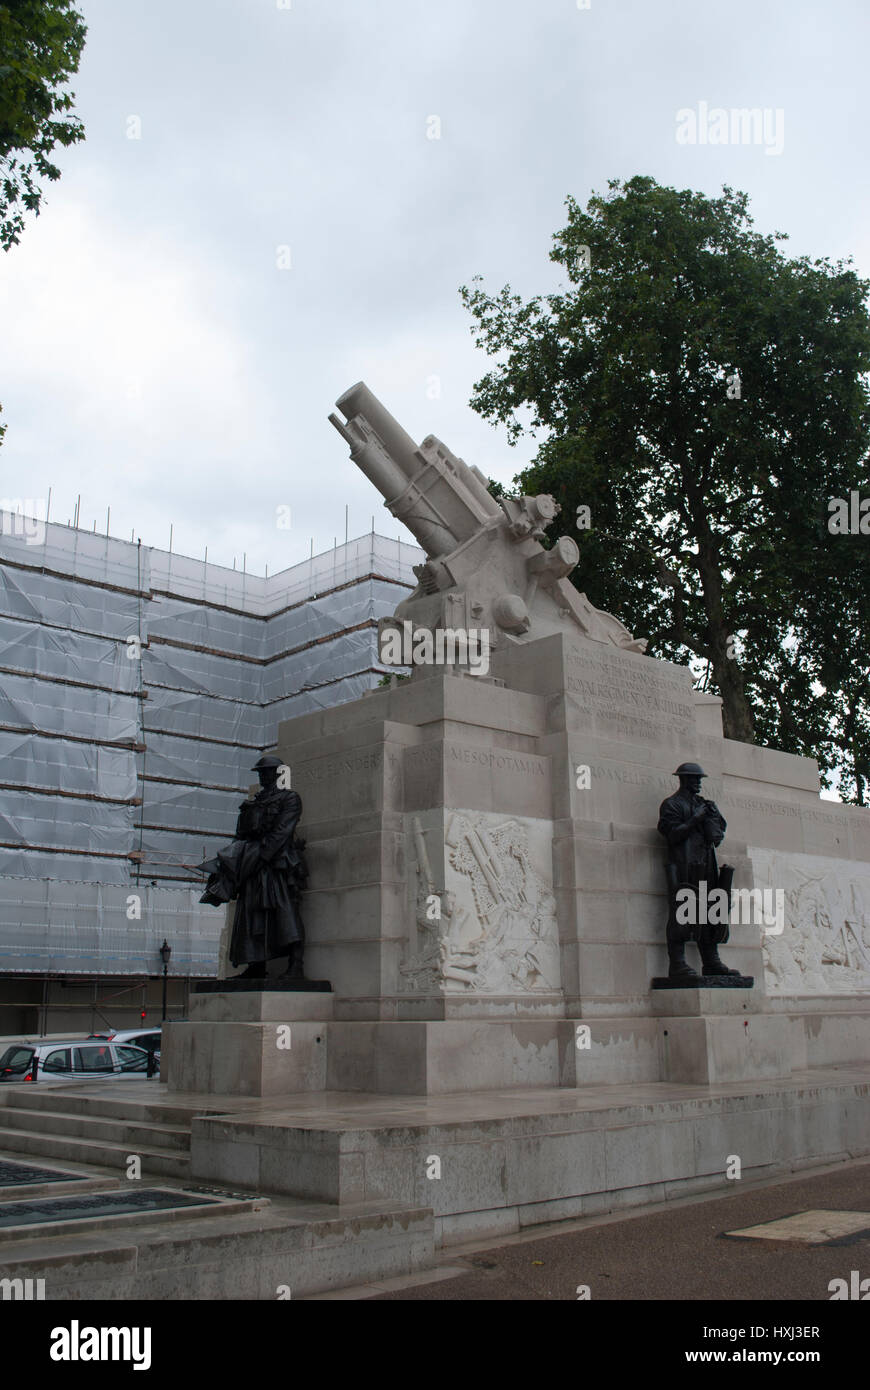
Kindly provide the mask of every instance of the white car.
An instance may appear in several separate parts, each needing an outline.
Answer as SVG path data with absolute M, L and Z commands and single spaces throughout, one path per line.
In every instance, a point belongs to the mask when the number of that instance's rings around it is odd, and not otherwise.
M 0 1082 L 17 1084 L 39 1081 L 71 1081 L 79 1083 L 91 1080 L 147 1078 L 149 1073 L 149 1053 L 142 1048 L 112 1040 L 78 1040 L 11 1044 L 0 1058 Z

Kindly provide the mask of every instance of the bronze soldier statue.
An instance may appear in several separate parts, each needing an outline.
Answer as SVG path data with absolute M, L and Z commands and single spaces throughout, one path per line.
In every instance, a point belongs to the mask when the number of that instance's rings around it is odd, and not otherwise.
M 279 757 L 267 754 L 255 764 L 262 790 L 240 806 L 235 840 L 200 867 L 210 875 L 202 901 L 216 905 L 237 899 L 228 958 L 234 966 L 247 965 L 240 978 L 265 979 L 268 960 L 287 957 L 287 977 L 303 979 L 304 928 L 298 904 L 308 876 L 304 853 L 305 842 L 294 835 L 303 807 L 298 793 L 279 784 L 279 771 L 285 766 Z
M 729 904 L 734 869 L 730 866 L 717 864 L 715 849 L 724 838 L 727 823 L 715 803 L 700 796 L 701 780 L 707 775 L 697 763 L 683 763 L 674 771 L 680 782 L 679 790 L 661 804 L 658 831 L 667 840 L 669 851 L 667 867 L 669 912 L 667 931 L 670 979 L 682 979 L 689 985 L 702 979 L 685 958 L 685 944 L 693 939 L 699 948 L 704 976 L 740 977 L 740 971 L 727 968 L 718 955 L 718 945 L 729 939 L 728 913 L 712 921 L 698 921 L 713 889 L 724 889 Z M 687 888 L 691 894 L 682 894 L 680 899 L 694 904 L 694 921 L 681 921 L 678 912 L 677 892 Z M 705 892 L 698 893 L 702 884 L 706 885 Z

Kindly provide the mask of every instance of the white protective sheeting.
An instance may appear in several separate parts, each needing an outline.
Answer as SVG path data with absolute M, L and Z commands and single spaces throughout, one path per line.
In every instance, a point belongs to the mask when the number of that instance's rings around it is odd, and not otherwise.
M 135 742 L 138 734 L 139 714 L 139 700 L 131 695 L 86 688 L 74 695 L 75 688 L 58 683 L 50 683 L 33 676 L 22 676 L 0 672 L 0 728 L 31 729 L 36 733 L 52 733 L 91 740 L 97 737 L 104 742 Z
M 192 973 L 213 973 L 222 914 L 197 902 L 203 887 L 192 868 L 232 837 L 239 805 L 256 776 L 251 769 L 263 749 L 274 745 L 281 720 L 360 697 L 377 679 L 376 626 L 416 583 L 410 568 L 424 557 L 416 547 L 371 534 L 266 579 L 58 525 L 27 524 L 0 511 L 0 970 L 142 972 L 152 936 L 172 942 L 175 974 L 179 943 L 188 941 Z M 125 892 L 146 892 L 154 914 L 148 928 L 124 915 Z
M 131 751 L 66 740 L 42 738 L 31 733 L 19 733 L 0 730 L 0 766 L 3 782 L 29 788 L 66 793 L 71 792 L 117 800 L 132 799 L 137 793 L 135 754 Z
M 172 943 L 172 976 L 205 976 L 217 973 L 219 938 L 225 915 L 199 903 L 199 891 L 183 886 L 156 887 L 86 882 L 49 883 L 25 878 L 0 877 L 0 916 L 5 924 L 0 939 L 0 972 L 106 973 L 158 975 L 162 969 L 159 947 L 164 938 Z
M 70 630 L 123 639 L 138 632 L 140 596 L 83 584 L 66 576 L 60 585 L 55 575 L 48 575 L 29 569 L 22 571 L 11 567 L 0 567 L 0 612 L 16 617 L 46 624 L 66 632 Z

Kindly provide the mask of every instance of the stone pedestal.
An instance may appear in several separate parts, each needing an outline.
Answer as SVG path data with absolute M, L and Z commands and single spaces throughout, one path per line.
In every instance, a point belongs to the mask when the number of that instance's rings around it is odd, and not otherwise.
M 794 1066 L 791 1024 L 785 1017 L 766 1012 L 766 1003 L 753 990 L 709 986 L 698 988 L 670 989 L 653 992 L 651 1003 L 660 1025 L 660 1072 L 662 1081 L 691 1083 L 746 1082 L 790 1077 Z
M 486 678 L 452 668 L 417 668 L 411 680 L 281 724 L 278 748 L 301 795 L 311 885 L 304 899 L 307 973 L 331 980 L 335 995 L 313 1014 L 303 999 L 195 1003 L 189 1024 L 170 1026 L 168 1074 L 171 1087 L 270 1097 L 320 1089 L 406 1095 L 639 1081 L 728 1082 L 787 1076 L 799 1058 L 844 1056 L 852 1046 L 847 1022 L 826 1030 L 826 1048 L 814 1048 L 810 1024 L 787 1024 L 768 1015 L 767 982 L 791 979 L 809 950 L 804 927 L 789 957 L 795 924 L 787 909 L 780 925 L 734 919 L 723 957 L 751 989 L 712 980 L 690 991 L 667 982 L 665 846 L 655 829 L 660 802 L 674 790 L 673 768 L 688 757 L 700 759 L 710 775 L 705 787 L 729 821 L 719 860 L 735 865 L 735 900 L 756 890 L 754 864 L 764 864 L 764 887 L 772 892 L 783 861 L 800 878 L 815 834 L 830 881 L 837 861 L 851 887 L 838 908 L 828 891 L 825 912 L 837 917 L 817 951 L 823 963 L 844 955 L 843 975 L 854 986 L 870 944 L 859 940 L 861 875 L 870 873 L 870 826 L 865 812 L 819 801 L 817 768 L 806 759 L 734 743 L 722 737 L 719 701 L 695 695 L 688 670 L 574 632 L 496 646 Z M 278 1049 L 276 1028 L 292 1029 L 292 1048 Z
M 790 1077 L 792 1070 L 791 1036 L 788 1021 L 784 1018 L 758 1014 L 746 1018 L 724 1017 L 670 1018 L 662 1028 L 661 1077 L 663 1081 L 693 1083 L 742 1082 Z
M 304 801 L 303 826 L 311 875 L 305 903 L 307 969 L 334 982 L 338 1018 L 375 1021 L 649 1016 L 650 979 L 666 974 L 664 846 L 655 829 L 660 801 L 674 789 L 673 768 L 691 752 L 711 770 L 711 795 L 730 810 L 723 782 L 728 755 L 715 702 L 693 696 L 689 671 L 581 637 L 556 633 L 520 647 L 505 646 L 493 652 L 491 678 L 419 668 L 409 682 L 371 692 L 361 700 L 283 723 L 278 748 Z M 727 959 L 731 965 L 764 982 L 760 929 L 734 926 Z M 746 845 L 739 832 L 724 844 L 738 887 L 753 885 Z M 805 762 L 786 759 L 793 781 Z
M 793 1054 L 792 1025 L 788 1016 L 762 1013 L 746 991 L 708 990 L 668 991 L 654 997 L 657 1017 L 645 1020 L 489 1019 L 447 1019 L 440 1021 L 349 1021 L 336 1018 L 334 1000 L 328 993 L 271 992 L 211 993 L 193 996 L 190 1022 L 165 1024 L 162 1073 L 171 1089 L 269 1098 L 319 1091 L 419 1096 L 662 1080 L 676 1082 L 750 1081 L 791 1075 Z
M 327 1055 L 325 1021 L 332 1017 L 333 1001 L 330 993 L 248 991 L 193 995 L 190 1004 L 190 1021 L 165 1023 L 160 1072 L 166 1079 L 169 1090 L 244 1096 L 275 1097 L 327 1089 Z
M 598 642 L 559 633 L 494 652 L 491 678 L 419 670 L 411 681 L 281 725 L 279 750 L 302 797 L 311 886 L 304 900 L 307 972 L 331 981 L 334 994 L 280 990 L 217 990 L 193 998 L 190 1022 L 166 1024 L 162 1069 L 179 1103 L 214 1096 L 216 1105 L 192 1122 L 191 1164 L 195 1177 L 337 1204 L 398 1199 L 433 1208 L 439 1242 L 503 1234 L 521 1227 L 724 1185 L 726 1155 L 741 1154 L 748 1174 L 867 1150 L 866 1109 L 859 1106 L 870 1048 L 870 969 L 862 986 L 862 883 L 870 881 L 870 823 L 865 812 L 820 802 L 814 763 L 723 739 L 718 700 L 693 695 L 688 671 Z M 688 758 L 699 759 L 711 775 L 705 788 L 729 821 L 719 860 L 735 865 L 735 891 L 777 887 L 783 863 L 796 884 L 827 883 L 814 925 L 791 888 L 780 928 L 734 919 L 722 959 L 754 982 L 750 989 L 708 981 L 694 988 L 650 988 L 667 971 L 665 845 L 655 830 L 660 802 L 674 790 L 673 768 Z M 825 983 L 825 999 L 785 997 L 797 978 Z M 442 1181 L 429 1180 L 432 1156 L 442 1159 Z M 837 898 L 837 863 L 850 890 Z M 856 992 L 831 1004 L 840 986 Z

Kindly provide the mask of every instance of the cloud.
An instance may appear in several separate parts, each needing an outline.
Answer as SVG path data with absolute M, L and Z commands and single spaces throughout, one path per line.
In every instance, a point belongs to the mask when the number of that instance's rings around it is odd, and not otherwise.
M 854 182 L 869 107 L 862 67 L 868 21 L 858 5 L 831 14 L 809 0 L 759 11 L 756 0 L 736 0 L 725 12 L 675 0 L 664 10 L 643 0 L 597 0 L 584 12 L 570 0 L 295 0 L 287 10 L 268 0 L 151 0 L 147 6 L 80 0 L 90 30 L 75 92 L 88 139 L 60 156 L 64 174 L 14 252 L 0 259 L 0 395 L 9 429 L 0 457 L 0 491 L 28 497 L 53 487 L 53 516 L 66 520 L 80 491 L 86 524 L 112 506 L 112 533 L 166 546 L 172 522 L 175 548 L 273 570 L 342 539 L 346 505 L 351 536 L 375 525 L 393 536 L 398 529 L 325 420 L 336 395 L 363 377 L 412 434 L 435 433 L 469 462 L 507 482 L 536 451 L 532 438 L 515 448 L 467 407 L 472 388 L 490 364 L 473 346 L 457 287 L 481 272 L 490 291 L 509 281 L 524 297 L 554 289 L 560 275 L 547 258 L 569 191 L 582 202 L 613 178 L 648 172 L 661 181 L 716 194 L 724 181 L 748 191 L 759 230 L 785 229 L 791 253 L 855 255 L 860 269 L 870 263 L 866 190 Z M 701 100 L 731 106 L 785 107 L 786 149 L 778 161 L 746 147 L 678 147 L 674 113 Z M 273 515 L 280 503 L 292 506 L 293 530 L 276 532 Z M 291 246 L 292 270 L 278 270 L 276 249 Z M 130 114 L 142 119 L 142 139 L 125 138 Z M 426 138 L 433 114 L 442 120 L 439 140 Z

